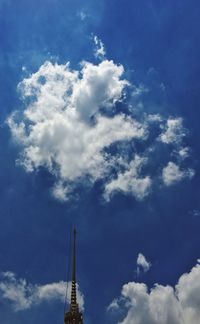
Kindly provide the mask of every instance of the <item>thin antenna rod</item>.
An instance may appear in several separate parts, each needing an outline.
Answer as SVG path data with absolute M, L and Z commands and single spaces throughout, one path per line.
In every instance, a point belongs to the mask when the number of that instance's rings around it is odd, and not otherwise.
M 74 239 L 73 254 L 73 262 L 72 277 L 72 281 L 76 282 L 76 230 L 74 227 Z
M 73 247 L 72 266 L 72 273 L 71 292 L 71 299 L 69 311 L 65 313 L 64 319 L 64 323 L 67 324 L 83 324 L 83 316 L 81 312 L 79 310 L 79 306 L 77 302 L 77 299 L 76 292 L 77 294 L 76 287 L 77 289 L 76 284 L 76 229 L 74 226 L 73 235 Z
M 72 241 L 72 226 L 71 224 L 70 229 L 68 243 L 67 255 L 68 257 L 67 267 L 66 286 L 66 291 L 64 307 L 64 313 L 65 315 L 67 305 L 68 293 L 69 287 L 70 275 L 71 261 L 71 257 Z
M 75 227 L 73 232 L 74 236 L 73 251 L 73 256 L 72 273 L 72 280 L 71 297 L 71 310 L 73 311 L 77 311 L 78 309 L 77 299 L 76 294 L 76 230 Z

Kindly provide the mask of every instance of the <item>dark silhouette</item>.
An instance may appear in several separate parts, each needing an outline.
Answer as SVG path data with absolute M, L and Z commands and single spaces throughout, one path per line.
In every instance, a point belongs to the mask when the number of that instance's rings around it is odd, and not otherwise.
M 83 324 L 83 316 L 81 312 L 79 310 L 79 306 L 77 302 L 76 291 L 76 229 L 74 229 L 74 236 L 73 255 L 72 274 L 72 278 L 71 295 L 71 299 L 70 306 L 68 312 L 65 313 L 64 319 L 64 323 L 67 324 Z

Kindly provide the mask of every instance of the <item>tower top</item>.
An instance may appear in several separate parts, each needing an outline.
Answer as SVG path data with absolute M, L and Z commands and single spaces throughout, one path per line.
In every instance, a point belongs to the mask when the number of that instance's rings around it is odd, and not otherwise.
M 77 302 L 77 295 L 76 272 L 76 237 L 77 231 L 76 233 L 76 229 L 74 226 L 73 235 L 73 248 L 72 267 L 72 273 L 71 292 L 71 299 L 69 308 L 68 312 L 65 313 L 64 322 L 66 324 L 83 324 L 83 319 L 82 314 L 79 310 L 79 306 Z

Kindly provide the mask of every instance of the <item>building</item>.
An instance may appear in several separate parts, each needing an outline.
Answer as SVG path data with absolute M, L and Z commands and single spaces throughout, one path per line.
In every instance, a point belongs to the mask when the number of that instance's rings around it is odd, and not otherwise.
M 66 313 L 65 311 L 64 320 L 64 324 L 83 324 L 83 316 L 81 312 L 79 310 L 79 306 L 77 302 L 77 297 L 76 274 L 76 231 L 74 228 L 73 237 L 73 251 L 72 270 L 72 276 L 71 295 L 71 301 L 69 307 L 69 309 Z

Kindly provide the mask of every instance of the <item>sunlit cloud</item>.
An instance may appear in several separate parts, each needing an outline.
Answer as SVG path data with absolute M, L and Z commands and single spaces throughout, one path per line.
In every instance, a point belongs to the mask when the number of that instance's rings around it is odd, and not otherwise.
M 138 88 L 123 77 L 124 69 L 122 65 L 116 64 L 111 60 L 104 59 L 98 64 L 83 61 L 79 70 L 72 70 L 69 63 L 61 64 L 46 62 L 40 67 L 38 71 L 23 80 L 18 86 L 25 108 L 22 113 L 15 111 L 8 119 L 8 124 L 13 135 L 13 139 L 21 148 L 21 153 L 17 163 L 24 167 L 27 172 L 32 172 L 44 166 L 55 178 L 55 184 L 51 191 L 55 198 L 61 201 L 71 200 L 75 187 L 80 183 L 88 183 L 92 186 L 97 180 L 103 180 L 102 191 L 103 196 L 107 202 L 118 192 L 132 196 L 141 201 L 153 191 L 153 186 L 163 178 L 163 185 L 168 186 L 186 179 L 190 179 L 194 174 L 194 170 L 181 165 L 182 161 L 189 156 L 189 148 L 184 145 L 184 139 L 187 134 L 182 118 L 165 118 L 158 114 L 154 115 L 142 113 L 138 119 L 131 110 L 118 111 L 118 103 L 122 104 L 128 109 L 126 94 L 127 87 L 131 87 L 140 98 L 147 89 L 143 86 Z M 152 153 L 158 145 L 170 146 L 170 155 L 164 161 L 156 159 L 161 173 L 155 176 L 147 166 L 155 162 Z M 159 127 L 159 133 L 151 142 L 147 142 L 153 136 L 155 127 Z M 96 45 L 103 46 L 95 36 Z M 171 155 L 176 155 L 175 161 L 171 161 Z M 143 149 L 134 144 L 141 142 Z
M 179 279 L 177 285 L 174 287 L 167 285 L 166 286 L 157 284 L 150 290 L 145 283 L 129 282 L 122 287 L 121 295 L 119 298 L 115 298 L 108 308 L 109 311 L 112 311 L 118 314 L 122 312 L 125 314 L 124 318 L 117 323 L 124 324 L 142 324 L 146 323 L 151 324 L 192 324 L 198 324 L 200 313 L 199 307 L 200 301 L 200 265 L 198 260 L 197 265 L 191 269 L 191 271 L 182 275 Z
M 67 283 L 63 281 L 50 283 L 42 285 L 32 284 L 28 283 L 26 279 L 19 278 L 12 272 L 5 272 L 1 273 L 0 282 L 0 300 L 6 300 L 11 306 L 15 312 L 29 309 L 34 306 L 36 306 L 44 302 L 53 302 L 57 300 L 64 304 L 66 296 Z M 83 309 L 84 305 L 84 298 L 78 287 L 77 296 L 78 302 L 81 309 Z M 67 301 L 70 302 L 70 297 L 71 283 L 69 283 L 68 288 Z

